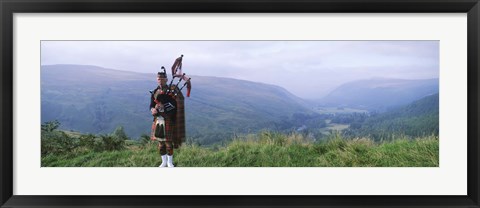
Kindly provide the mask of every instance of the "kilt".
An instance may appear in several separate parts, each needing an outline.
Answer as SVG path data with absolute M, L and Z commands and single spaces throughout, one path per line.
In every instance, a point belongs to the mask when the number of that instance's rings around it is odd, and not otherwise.
M 181 91 L 177 90 L 177 95 L 175 99 L 177 103 L 177 108 L 176 113 L 168 115 L 164 113 L 159 113 L 158 117 L 159 116 L 163 116 L 161 117 L 164 118 L 165 128 L 165 138 L 159 138 L 155 137 L 155 133 L 156 127 L 157 117 L 155 117 L 152 126 L 151 139 L 153 140 L 162 141 L 173 142 L 174 148 L 176 149 L 180 146 L 185 142 L 185 137 L 186 133 L 185 128 L 186 128 L 185 123 L 185 112 L 184 97 Z
M 175 125 L 176 127 L 173 117 L 169 116 L 170 117 L 165 118 L 165 137 L 166 135 L 165 141 L 170 142 L 170 141 L 174 141 L 174 135 Z

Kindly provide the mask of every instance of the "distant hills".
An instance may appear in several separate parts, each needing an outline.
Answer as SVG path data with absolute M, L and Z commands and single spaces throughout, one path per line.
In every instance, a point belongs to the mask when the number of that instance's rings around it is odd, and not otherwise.
M 41 122 L 56 120 L 60 121 L 62 129 L 97 134 L 111 133 L 116 127 L 123 126 L 127 135 L 134 139 L 145 133 L 149 135 L 152 119 L 149 109 L 150 95 L 149 90 L 156 88 L 155 71 L 151 74 L 130 72 L 85 65 L 46 65 L 41 67 Z M 316 113 L 312 105 L 278 86 L 230 78 L 199 76 L 192 76 L 192 88 L 191 97 L 185 99 L 187 132 L 187 137 L 202 144 L 211 144 L 231 138 L 236 134 L 255 133 L 263 129 L 285 131 L 306 126 L 310 128 L 320 128 L 327 118 Z M 432 94 L 438 94 L 438 79 L 420 80 L 378 79 L 360 80 L 343 84 L 315 104 L 318 105 L 354 108 L 380 112 L 406 105 Z M 363 128 L 367 128 L 369 122 L 361 124 Z M 391 121 L 396 116 L 387 116 Z M 360 128 L 360 124 L 356 122 L 355 127 Z
M 118 126 L 124 126 L 128 135 L 132 137 L 138 137 L 142 133 L 148 133 L 148 124 L 152 120 L 148 116 L 149 94 L 148 90 L 152 88 L 152 81 L 154 85 L 156 81 L 147 74 L 142 74 L 115 70 L 92 66 L 70 65 L 52 65 L 50 66 L 42 66 L 41 71 L 41 121 L 44 122 L 56 119 L 60 121 L 62 129 L 79 131 L 85 133 L 110 133 Z
M 334 90 L 325 97 L 318 101 L 320 104 L 330 106 L 337 106 L 358 108 L 370 110 L 384 111 L 390 108 L 407 104 L 419 99 L 439 92 L 439 79 L 409 80 L 398 79 L 376 78 L 373 79 L 361 80 L 345 83 Z
M 350 133 L 359 136 L 365 136 L 371 138 L 378 139 L 383 138 L 381 139 L 403 136 L 419 137 L 435 135 L 438 136 L 439 132 L 439 94 L 437 93 L 420 99 L 409 104 L 386 112 L 374 115 L 366 119 L 362 122 L 351 125 Z
M 51 121 L 56 119 L 60 121 L 62 129 L 78 131 L 86 133 L 110 133 L 118 126 L 123 126 L 130 137 L 137 138 L 143 133 L 150 133 L 151 122 L 152 118 L 148 108 L 150 95 L 148 91 L 156 87 L 155 73 L 149 74 L 122 71 L 87 65 L 49 65 L 41 67 L 41 122 Z M 192 83 L 193 87 L 191 97 L 186 98 L 186 108 L 187 136 L 207 143 L 214 139 L 230 137 L 235 133 L 255 132 L 263 128 L 272 128 L 272 122 L 288 119 L 296 112 L 313 113 L 303 102 L 300 98 L 296 97 L 281 87 L 247 81 L 226 78 L 214 77 L 192 76 Z
M 211 138 L 231 138 L 234 133 L 250 133 L 255 132 L 261 129 L 275 129 L 274 123 L 291 119 L 292 115 L 296 113 L 306 113 L 313 114 L 314 112 L 304 105 L 302 100 L 280 87 L 271 85 L 227 78 L 194 76 L 193 83 L 192 96 L 186 99 L 186 114 L 190 116 L 187 120 L 190 129 L 188 132 L 189 136 L 203 140 Z

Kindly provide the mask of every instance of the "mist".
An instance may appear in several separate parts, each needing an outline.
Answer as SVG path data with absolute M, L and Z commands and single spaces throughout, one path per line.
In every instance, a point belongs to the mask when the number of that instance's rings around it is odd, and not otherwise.
M 439 77 L 439 41 L 41 41 L 41 65 L 68 64 L 93 65 L 106 68 L 152 74 L 152 81 L 162 65 L 169 69 L 176 58 L 183 54 L 183 72 L 190 75 L 226 77 L 259 82 L 281 86 L 299 97 L 306 99 L 318 99 L 324 96 L 337 87 L 347 82 L 364 79 L 377 78 L 418 79 L 430 79 Z

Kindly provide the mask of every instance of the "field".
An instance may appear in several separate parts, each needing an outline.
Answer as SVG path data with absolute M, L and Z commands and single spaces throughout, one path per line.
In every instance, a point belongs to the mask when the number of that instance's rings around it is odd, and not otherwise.
M 327 119 L 326 121 L 327 127 L 319 129 L 322 134 L 328 135 L 332 133 L 329 132 L 334 132 L 341 131 L 350 127 L 349 126 L 348 124 L 342 124 L 332 123 L 331 120 Z
M 351 108 L 343 107 L 318 107 L 314 109 L 317 113 L 323 114 L 327 114 L 344 113 L 365 113 L 369 112 L 367 110 Z

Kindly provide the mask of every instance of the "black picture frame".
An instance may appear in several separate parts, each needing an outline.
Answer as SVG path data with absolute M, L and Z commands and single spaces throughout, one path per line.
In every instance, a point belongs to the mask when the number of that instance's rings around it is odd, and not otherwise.
M 0 62 L 2 67 L 1 76 L 1 115 L 2 127 L 0 131 L 0 207 L 128 207 L 288 207 L 370 207 L 374 206 L 387 207 L 479 207 L 479 136 L 478 123 L 479 107 L 478 103 L 479 85 L 479 62 L 480 58 L 479 47 L 479 18 L 480 9 L 479 0 L 413 0 L 409 1 L 391 0 L 339 0 L 335 1 L 327 0 L 257 0 L 253 1 L 239 0 L 129 0 L 91 0 L 87 1 L 73 0 L 0 0 L 1 21 L 1 47 Z M 222 13 L 329 13 L 467 13 L 468 25 L 468 148 L 468 194 L 464 196 L 417 196 L 413 195 L 405 196 L 373 196 L 369 195 L 357 196 L 263 196 L 256 195 L 248 196 L 235 196 L 229 195 L 213 196 L 209 195 L 201 196 L 180 195 L 176 196 L 35 196 L 13 195 L 13 124 L 13 73 L 13 14 L 18 13 L 138 13 L 201 13 L 205 12 Z

